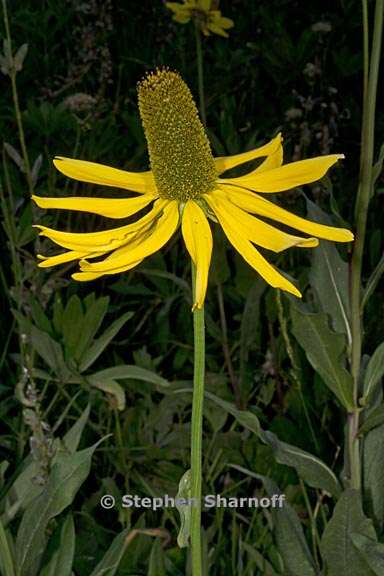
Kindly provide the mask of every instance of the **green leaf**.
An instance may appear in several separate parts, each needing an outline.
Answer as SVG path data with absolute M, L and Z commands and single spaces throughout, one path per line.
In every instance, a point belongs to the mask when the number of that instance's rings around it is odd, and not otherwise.
M 59 544 L 48 563 L 41 572 L 39 576 L 71 576 L 75 549 L 75 532 L 72 514 L 69 514 L 62 526 L 60 535 Z
M 379 383 L 384 374 L 384 342 L 382 342 L 376 349 L 371 357 L 367 366 L 364 378 L 364 400 L 367 401 L 374 393 L 376 387 Z
M 362 509 L 361 496 L 357 490 L 348 489 L 341 496 L 337 503 L 332 516 L 324 531 L 321 543 L 321 550 L 327 569 L 326 576 L 373 576 L 374 573 L 370 570 L 367 564 L 356 550 L 352 540 L 352 534 L 357 533 L 361 534 L 375 540 L 376 535 L 372 522 L 365 517 Z
M 85 426 L 88 420 L 90 411 L 90 404 L 88 404 L 86 408 L 83 412 L 79 418 L 63 437 L 63 442 L 65 446 L 70 452 L 74 453 L 77 449 Z
M 371 430 L 383 424 L 384 422 L 384 404 L 381 404 L 369 412 L 368 416 L 365 419 L 359 430 L 359 435 L 365 435 Z
M 276 542 L 284 563 L 284 576 L 316 576 L 318 573 L 313 559 L 307 544 L 300 521 L 296 513 L 286 500 L 281 508 L 271 508 L 275 531 Z M 238 465 L 232 465 L 231 467 L 249 476 L 262 481 L 269 497 L 281 493 L 276 484 L 268 477 L 257 474 Z
M 98 389 L 111 395 L 115 398 L 116 402 L 116 406 L 118 410 L 124 410 L 126 403 L 125 393 L 122 387 L 116 380 L 110 379 L 98 379 L 93 376 L 87 378 L 91 385 Z
M 239 423 L 254 433 L 258 436 L 262 435 L 261 434 L 261 428 L 260 423 L 256 415 L 251 412 L 242 410 L 238 410 L 234 405 L 228 402 L 221 399 L 213 394 L 209 392 L 205 392 L 205 396 L 236 418 Z
M 34 349 L 54 372 L 64 381 L 69 376 L 69 371 L 65 363 L 62 349 L 59 343 L 54 340 L 47 333 L 40 330 L 34 326 L 31 327 L 31 342 Z
M 353 385 L 351 376 L 347 371 L 344 365 L 346 360 L 345 355 L 345 337 L 341 334 L 337 334 L 329 328 L 327 315 L 323 313 L 309 313 L 291 304 L 292 331 L 296 339 L 305 352 L 308 360 L 316 372 L 320 375 L 324 382 L 335 395 L 347 410 L 353 409 Z
M 24 514 L 19 527 L 16 541 L 18 576 L 33 576 L 38 575 L 41 558 L 47 542 L 47 528 L 50 520 L 62 512 L 65 508 L 71 504 L 79 488 L 89 474 L 92 456 L 97 444 L 89 448 L 73 454 L 61 453 L 56 462 L 53 466 L 47 483 L 43 490 L 29 505 Z
M 262 438 L 272 449 L 275 460 L 279 463 L 296 468 L 297 473 L 309 486 L 323 490 L 336 497 L 341 491 L 341 486 L 336 476 L 333 472 L 323 461 L 311 454 L 297 447 L 279 440 L 276 435 L 270 432 L 263 432 Z
M 92 302 L 88 297 L 87 303 L 84 299 L 84 303 L 88 305 L 81 328 L 81 335 L 74 353 L 74 358 L 79 362 L 81 361 L 83 356 L 89 347 L 99 328 L 107 312 L 109 303 L 109 297 L 102 297 Z
M 149 559 L 149 564 L 148 569 L 147 576 L 168 576 L 165 568 L 165 559 L 163 550 L 160 539 L 155 539 L 151 548 L 151 551 Z
M 363 469 L 364 479 L 363 483 L 365 499 L 370 511 L 370 516 L 374 517 L 378 525 L 382 528 L 384 524 L 384 444 L 383 440 L 384 430 L 384 424 L 373 429 L 365 436 L 363 446 Z
M 351 539 L 353 544 L 366 563 L 376 576 L 383 576 L 384 572 L 384 544 L 370 538 L 363 534 L 355 533 L 351 533 Z
M 81 361 L 79 369 L 81 373 L 91 366 L 104 350 L 126 322 L 133 316 L 133 312 L 128 311 L 124 314 L 109 326 L 109 327 L 102 335 L 102 336 L 95 340 L 84 354 Z
M 12 540 L 11 536 L 4 528 L 0 517 L 0 564 L 1 574 L 4 576 L 16 576 L 15 566 L 10 543 Z
M 117 570 L 123 557 L 130 542 L 129 535 L 130 529 L 129 527 L 115 537 L 112 543 L 103 558 L 92 572 L 90 576 L 113 576 L 117 574 Z
M 67 303 L 62 318 L 62 331 L 65 349 L 68 351 L 70 356 L 74 357 L 76 349 L 80 341 L 85 320 L 84 319 L 83 311 L 81 301 L 77 295 L 73 295 Z
M 161 387 L 170 387 L 170 382 L 153 372 L 135 365 L 120 365 L 100 371 L 87 377 L 91 381 L 102 381 L 106 379 L 130 379 L 146 381 Z
M 321 240 L 319 245 L 312 253 L 312 265 L 310 275 L 310 280 L 311 284 L 315 290 L 323 312 L 328 314 L 335 332 L 345 334 L 350 345 L 352 339 L 350 321 L 349 280 L 349 274 L 348 265 L 341 257 L 334 243 L 323 240 Z M 313 203 L 307 199 L 308 213 L 312 219 L 319 222 L 333 224 L 328 216 Z
M 191 522 L 191 507 L 188 505 L 181 505 L 177 504 L 176 507 L 180 516 L 180 527 L 177 538 L 177 543 L 180 548 L 188 547 L 189 545 Z M 176 499 L 181 500 L 181 499 L 190 500 L 191 498 L 191 470 L 187 470 L 183 475 L 180 480 Z

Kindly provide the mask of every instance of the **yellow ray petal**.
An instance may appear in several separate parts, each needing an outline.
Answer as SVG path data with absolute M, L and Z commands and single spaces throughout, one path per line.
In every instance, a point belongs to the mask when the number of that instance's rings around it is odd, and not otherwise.
M 125 189 L 140 193 L 156 194 L 156 188 L 153 176 L 151 171 L 143 172 L 130 172 L 118 169 L 97 163 L 62 157 L 56 157 L 53 161 L 56 168 L 65 175 L 76 180 L 94 184 L 116 187 Z
M 194 201 L 188 201 L 185 205 L 182 217 L 182 233 L 188 251 L 193 261 L 196 268 L 196 277 L 195 300 L 192 309 L 201 308 L 204 302 L 207 288 L 209 268 L 211 259 L 212 247 L 212 236 L 209 224 L 203 211 Z
M 71 250 L 75 250 L 84 251 L 84 250 L 93 251 L 112 250 L 124 244 L 129 236 L 145 226 L 150 225 L 167 204 L 168 200 L 158 199 L 151 210 L 144 216 L 132 224 L 104 231 L 89 233 L 74 233 L 58 231 L 41 225 L 37 225 L 33 226 L 40 229 L 40 235 L 48 237 L 58 245 Z
M 82 272 L 82 271 L 74 273 L 71 277 L 75 280 L 85 282 L 94 280 L 106 275 L 111 275 L 120 273 L 128 270 L 140 264 L 142 260 L 138 260 L 128 266 L 117 268 L 111 271 L 101 272 L 98 273 L 94 272 Z
M 215 212 L 215 203 L 210 195 L 206 194 L 206 199 L 215 213 L 229 241 L 248 263 L 252 267 L 262 276 L 267 283 L 276 288 L 280 288 L 293 294 L 298 297 L 301 297 L 301 294 L 294 285 L 283 276 L 270 264 L 263 257 L 253 245 L 240 233 L 238 227 L 233 229 L 227 217 L 227 214 L 220 211 Z
M 224 194 L 217 192 L 213 192 L 204 196 L 216 214 L 224 218 L 233 229 L 238 229 L 242 235 L 252 242 L 264 248 L 270 249 L 275 252 L 280 252 L 288 248 L 295 246 L 305 248 L 317 247 L 319 243 L 317 238 L 303 238 L 291 235 L 279 230 L 274 227 L 251 215 L 239 208 L 233 203 L 227 200 Z
M 272 219 L 290 227 L 319 238 L 340 242 L 349 242 L 353 240 L 354 236 L 352 232 L 346 229 L 334 227 L 317 223 L 297 216 L 278 206 L 258 195 L 249 191 L 231 186 L 225 186 L 223 189 L 227 195 L 228 199 L 239 207 L 248 212 Z
M 152 232 L 132 249 L 130 245 L 121 247 L 105 259 L 99 262 L 91 263 L 84 261 L 80 262 L 81 271 L 112 273 L 117 269 L 121 271 L 129 269 L 134 266 L 137 261 L 141 260 L 160 249 L 170 238 L 177 228 L 179 221 L 178 201 L 169 201 L 164 208 L 162 216 L 159 218 Z
M 280 132 L 276 137 L 266 144 L 260 147 L 250 151 L 231 156 L 221 157 L 215 158 L 215 164 L 218 174 L 221 174 L 226 171 L 237 166 L 257 158 L 263 157 L 272 154 L 281 146 L 282 138 Z
M 32 196 L 32 200 L 41 208 L 46 209 L 62 209 L 80 211 L 96 214 L 111 218 L 124 218 L 132 215 L 144 208 L 154 200 L 156 196 L 146 194 L 141 196 L 132 198 L 109 198 L 73 197 L 57 198 Z
M 46 257 L 39 254 L 37 256 L 38 259 L 41 260 L 37 266 L 41 268 L 46 268 L 73 261 L 75 260 L 79 260 L 86 257 L 90 252 L 70 251 L 61 254 L 50 257 Z
M 276 151 L 266 157 L 264 161 L 254 170 L 246 175 L 248 176 L 261 173 L 270 170 L 277 168 L 281 166 L 283 162 L 283 147 L 281 142 Z
M 322 178 L 331 166 L 336 163 L 338 159 L 345 158 L 342 154 L 331 155 L 308 159 L 290 163 L 261 173 L 252 173 L 240 177 L 228 179 L 220 179 L 221 183 L 231 184 L 255 191 L 266 193 L 272 193 L 284 191 L 309 183 L 314 182 Z

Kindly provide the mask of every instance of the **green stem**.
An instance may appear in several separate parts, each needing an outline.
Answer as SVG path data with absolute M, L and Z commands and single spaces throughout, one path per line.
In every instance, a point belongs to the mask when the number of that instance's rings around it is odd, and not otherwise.
M 195 34 L 196 48 L 197 64 L 198 80 L 199 102 L 199 107 L 201 119 L 204 126 L 206 126 L 206 121 L 205 98 L 204 85 L 203 62 L 203 54 L 201 38 L 201 32 L 199 26 L 195 21 Z
M 16 80 L 16 75 L 17 73 L 14 64 L 12 50 L 11 36 L 9 23 L 6 0 L 2 0 L 3 11 L 5 31 L 9 50 L 9 55 L 11 60 L 10 65 L 9 74 L 11 82 L 12 94 L 16 121 L 18 129 L 20 145 L 23 159 L 24 169 L 30 195 L 33 195 L 33 185 L 31 169 L 25 139 L 21 113 L 19 102 Z
M 359 392 L 359 379 L 362 345 L 361 284 L 363 257 L 369 201 L 371 196 L 373 180 L 372 175 L 373 167 L 375 116 L 383 21 L 384 7 L 384 0 L 376 0 L 373 35 L 369 71 L 364 70 L 364 86 L 366 86 L 366 93 L 363 104 L 363 120 L 361 142 L 361 163 L 359 183 L 355 207 L 355 224 L 356 236 L 352 258 L 351 283 L 351 309 L 352 331 L 351 368 L 354 388 L 353 392 L 355 407 L 354 411 L 349 414 L 348 421 L 349 455 L 350 463 L 351 486 L 356 489 L 360 489 L 361 482 L 360 458 L 357 431 L 359 427 L 359 408 L 358 404 Z M 364 38 L 364 47 L 368 45 L 368 19 L 367 0 L 363 0 Z M 366 56 L 364 60 L 365 67 L 369 64 Z
M 196 309 L 193 313 L 194 337 L 194 378 L 191 431 L 191 496 L 195 505 L 191 509 L 191 538 L 192 572 L 193 576 L 202 576 L 201 520 L 202 476 L 202 437 L 203 415 L 204 384 L 205 372 L 205 331 L 204 308 Z M 192 275 L 193 291 L 195 294 L 196 278 L 196 270 L 194 264 L 192 264 Z

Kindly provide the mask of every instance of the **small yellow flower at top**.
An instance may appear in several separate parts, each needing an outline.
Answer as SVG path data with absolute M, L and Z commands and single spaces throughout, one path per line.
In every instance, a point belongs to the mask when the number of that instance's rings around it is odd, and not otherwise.
M 229 37 L 226 31 L 234 26 L 234 22 L 230 19 L 222 16 L 221 11 L 217 9 L 219 4 L 219 0 L 183 0 L 183 3 L 175 2 L 166 2 L 166 6 L 174 13 L 173 19 L 177 22 L 183 24 L 187 23 L 192 19 L 204 35 L 208 36 L 212 33 L 225 37 Z

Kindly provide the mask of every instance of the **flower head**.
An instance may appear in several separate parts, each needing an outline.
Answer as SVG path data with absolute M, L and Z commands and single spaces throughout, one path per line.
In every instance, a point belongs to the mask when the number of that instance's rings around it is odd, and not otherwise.
M 299 290 L 264 258 L 256 246 L 276 252 L 295 246 L 305 248 L 318 246 L 318 237 L 343 243 L 353 240 L 353 234 L 347 230 L 313 222 L 294 215 L 266 199 L 269 193 L 282 192 L 320 179 L 343 154 L 329 155 L 283 165 L 282 139 L 280 133 L 268 143 L 254 150 L 233 156 L 213 158 L 210 147 L 189 89 L 177 73 L 166 69 L 160 69 L 148 75 L 138 86 L 140 112 L 148 145 L 151 171 L 134 173 L 87 161 L 56 157 L 53 164 L 66 176 L 80 181 L 132 191 L 138 195 L 130 198 L 65 197 L 61 198 L 32 197 L 39 207 L 83 211 L 115 219 L 127 218 L 146 208 L 146 213 L 133 223 L 93 233 L 74 233 L 54 230 L 38 224 L 40 235 L 47 237 L 68 251 L 53 257 L 40 256 L 40 267 L 48 267 L 78 259 L 81 271 L 73 274 L 73 278 L 82 282 L 129 270 L 165 245 L 180 225 L 187 249 L 196 267 L 196 300 L 193 307 L 201 308 L 205 299 L 212 248 L 212 236 L 208 218 L 219 223 L 230 242 L 251 266 L 270 284 L 301 297 Z M 265 158 L 258 167 L 240 177 L 222 177 L 228 170 L 258 158 Z M 286 233 L 261 219 L 272 220 L 309 235 L 304 237 Z
M 183 3 L 177 2 L 166 2 L 166 6 L 174 13 L 173 19 L 177 22 L 182 24 L 187 23 L 192 19 L 205 36 L 208 36 L 212 33 L 228 38 L 228 33 L 225 31 L 235 26 L 232 20 L 221 15 L 221 11 L 217 9 L 219 2 L 214 0 L 183 0 Z

